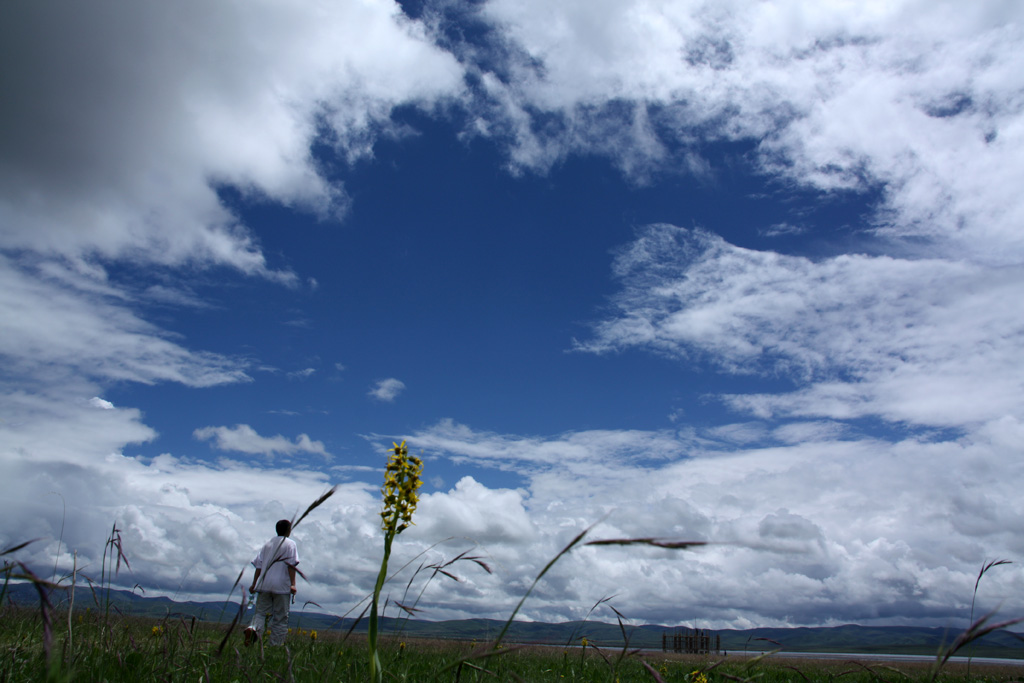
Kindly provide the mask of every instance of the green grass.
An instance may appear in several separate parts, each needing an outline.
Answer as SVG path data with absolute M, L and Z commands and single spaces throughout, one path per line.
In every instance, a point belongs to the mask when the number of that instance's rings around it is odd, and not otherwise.
M 72 615 L 70 639 L 66 614 L 53 614 L 52 643 L 49 666 L 44 652 L 42 622 L 39 610 L 10 606 L 0 609 L 0 681 L 165 681 L 364 681 L 369 679 L 365 637 L 333 632 L 292 631 L 285 647 L 243 647 L 240 628 L 229 633 L 230 625 L 183 618 L 157 619 L 111 615 L 107 617 L 93 610 Z M 700 683 L 702 671 L 708 683 L 751 681 L 759 683 L 822 681 L 846 683 L 932 680 L 930 663 L 881 664 L 866 658 L 857 662 L 763 658 L 686 656 L 655 652 L 635 653 L 586 647 L 520 647 L 508 644 L 495 651 L 482 642 L 399 640 L 385 635 L 380 642 L 380 656 L 387 681 L 428 681 L 631 682 Z M 1021 681 L 1024 667 L 980 665 L 975 661 L 969 680 L 962 665 L 948 664 L 939 672 L 937 681 Z

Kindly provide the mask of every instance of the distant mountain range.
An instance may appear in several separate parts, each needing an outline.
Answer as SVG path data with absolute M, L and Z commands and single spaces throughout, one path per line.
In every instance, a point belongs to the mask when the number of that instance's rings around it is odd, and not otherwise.
M 711 632 L 719 637 L 721 650 L 730 653 L 754 653 L 773 650 L 814 653 L 837 652 L 856 654 L 899 654 L 934 655 L 960 633 L 954 629 L 917 627 L 845 625 L 834 627 L 768 628 L 738 630 L 724 629 Z M 582 637 L 602 648 L 615 649 L 624 646 L 623 632 L 618 625 L 591 621 L 585 622 L 546 623 L 515 621 L 504 638 L 508 642 L 536 643 L 562 646 L 579 644 Z M 110 610 L 116 613 L 154 618 L 197 618 L 208 621 L 229 622 L 237 615 L 240 606 L 238 602 L 177 602 L 165 597 L 147 597 L 126 591 L 112 590 L 110 594 Z M 438 621 L 385 617 L 381 623 L 384 632 L 411 638 L 453 639 L 484 642 L 497 636 L 504 624 L 502 620 L 478 619 Z M 973 656 L 1024 659 L 1024 634 L 998 631 L 975 642 Z M 365 632 L 367 621 L 308 612 L 293 608 L 290 625 L 318 631 Z M 691 630 L 681 626 L 642 625 L 624 627 L 629 648 L 662 649 L 664 636 Z M 10 584 L 3 601 L 23 605 L 38 605 L 38 594 L 30 584 Z M 97 590 L 95 595 L 80 586 L 76 594 L 75 610 L 106 608 L 106 592 Z M 56 609 L 66 609 L 68 597 L 67 591 L 56 591 L 50 598 Z

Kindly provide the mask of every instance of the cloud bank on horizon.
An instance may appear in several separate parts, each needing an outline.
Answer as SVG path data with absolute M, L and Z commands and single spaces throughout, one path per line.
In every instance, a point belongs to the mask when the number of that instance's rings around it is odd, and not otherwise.
M 121 529 L 137 583 L 152 593 L 222 597 L 277 518 L 290 517 L 335 483 L 338 493 L 295 531 L 312 578 L 305 597 L 343 614 L 369 592 L 379 558 L 378 495 L 385 446 L 398 437 L 426 455 L 425 479 L 436 476 L 395 556 L 449 557 L 476 543 L 496 574 L 460 568 L 461 584 L 430 584 L 422 599 L 429 619 L 506 616 L 541 568 L 575 535 L 594 524 L 591 537 L 651 536 L 713 542 L 700 552 L 583 548 L 560 560 L 524 608 L 525 618 L 553 621 L 579 618 L 602 597 L 637 621 L 739 626 L 863 623 L 963 624 L 977 570 L 990 559 L 1022 560 L 1024 464 L 1024 315 L 1024 7 L 1004 2 L 548 2 L 520 0 L 334 3 L 180 3 L 170 6 L 42 1 L 14 7 L 0 29 L 0 357 L 0 459 L 5 475 L 0 546 L 42 537 L 22 555 L 37 566 L 96 571 L 112 519 Z M 599 414 L 556 432 L 543 431 L 541 377 L 504 378 L 498 351 L 481 370 L 463 340 L 499 320 L 511 336 L 524 320 L 465 317 L 441 346 L 409 334 L 399 349 L 431 355 L 440 377 L 481 376 L 456 389 L 481 406 L 469 418 L 443 402 L 423 399 L 427 384 L 384 337 L 356 352 L 353 299 L 385 312 L 428 300 L 423 328 L 443 327 L 448 302 L 428 287 L 453 275 L 421 267 L 406 274 L 424 294 L 391 288 L 332 289 L 334 266 L 307 273 L 301 265 L 324 231 L 395 231 L 398 254 L 356 254 L 384 271 L 413 240 L 410 226 L 361 223 L 360 211 L 386 145 L 400 151 L 428 138 L 442 126 L 451 158 L 466 158 L 481 142 L 496 150 L 488 178 L 503 188 L 538 178 L 552 186 L 540 215 L 564 198 L 594 200 L 559 185 L 559 170 L 578 162 L 610 166 L 627 192 L 676 191 L 676 211 L 740 173 L 763 182 L 779 203 L 797 204 L 791 221 L 726 230 L 710 223 L 623 220 L 595 306 L 573 309 L 574 336 L 530 332 L 537 354 L 624 368 L 639 354 L 701 379 L 682 407 L 664 400 L 660 421 L 625 427 L 619 415 Z M 985 577 L 983 604 L 1013 616 L 1024 612 L 1024 579 L 1016 564 Z M 493 392 L 523 388 L 518 428 L 486 410 Z M 260 299 L 264 326 L 237 330 L 227 322 L 244 297 Z M 294 365 L 263 357 L 255 342 L 277 324 Z M 354 424 L 330 430 L 308 416 L 374 415 L 397 432 Z M 277 376 L 290 381 L 285 430 L 267 416 Z M 171 434 L 151 425 L 195 401 L 205 413 Z M 853 197 L 868 209 L 822 224 L 812 210 Z M 560 237 L 567 250 L 598 237 L 568 221 Z M 494 269 L 511 290 L 537 274 Z M 486 261 L 494 255 L 461 239 L 467 261 Z M 432 220 L 430 238 L 443 242 L 451 215 Z M 647 390 L 608 382 L 609 396 Z M 300 355 L 300 337 L 306 333 L 321 345 Z M 441 175 L 421 183 L 440 193 Z

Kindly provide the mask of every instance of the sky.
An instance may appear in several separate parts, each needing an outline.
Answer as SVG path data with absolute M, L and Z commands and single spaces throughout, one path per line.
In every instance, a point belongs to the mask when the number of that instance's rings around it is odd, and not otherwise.
M 1024 457 L 1024 5 L 1010 1 L 503 0 L 78 2 L 42 0 L 5 7 L 0 45 L 0 547 L 39 539 L 14 555 L 45 578 L 100 580 L 106 542 L 115 527 L 128 560 L 115 585 L 183 600 L 224 600 L 279 518 L 293 518 L 332 486 L 336 493 L 298 525 L 302 609 L 352 616 L 372 589 L 384 545 L 378 519 L 386 449 L 403 440 L 425 463 L 416 523 L 396 539 L 388 599 L 418 603 L 420 619 L 507 618 L 546 564 L 573 539 L 654 538 L 708 543 L 694 550 L 581 545 L 561 557 L 524 603 L 519 618 L 554 622 L 590 618 L 615 622 L 609 604 L 633 622 L 730 628 L 858 623 L 966 626 L 977 574 L 986 561 L 1007 559 L 979 582 L 976 613 L 1024 616 Z M 454 580 L 419 567 L 449 562 Z

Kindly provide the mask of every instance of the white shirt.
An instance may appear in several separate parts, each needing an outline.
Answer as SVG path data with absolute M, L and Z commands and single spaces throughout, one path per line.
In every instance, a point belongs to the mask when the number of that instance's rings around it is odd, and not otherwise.
M 265 543 L 251 564 L 262 572 L 257 583 L 257 591 L 281 594 L 290 594 L 291 581 L 287 570 L 288 566 L 295 567 L 299 562 L 297 547 L 294 541 L 287 537 L 277 536 Z

